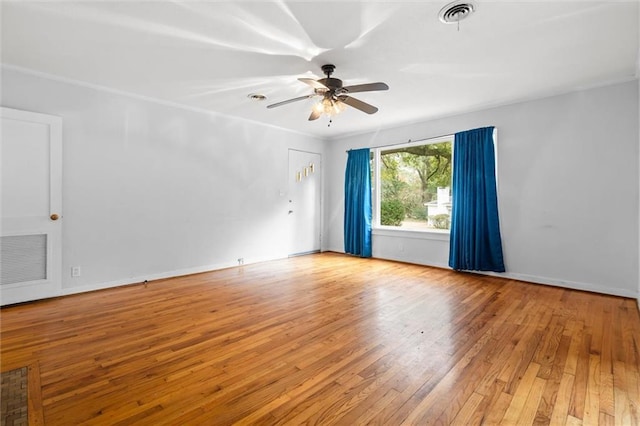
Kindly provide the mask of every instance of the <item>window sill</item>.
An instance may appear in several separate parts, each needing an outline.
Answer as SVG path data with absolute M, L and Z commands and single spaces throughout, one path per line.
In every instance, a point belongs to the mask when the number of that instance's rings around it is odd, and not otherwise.
M 372 234 L 382 236 L 397 237 L 430 240 L 449 241 L 450 234 L 449 230 L 422 230 L 400 229 L 393 227 L 380 226 L 372 228 Z

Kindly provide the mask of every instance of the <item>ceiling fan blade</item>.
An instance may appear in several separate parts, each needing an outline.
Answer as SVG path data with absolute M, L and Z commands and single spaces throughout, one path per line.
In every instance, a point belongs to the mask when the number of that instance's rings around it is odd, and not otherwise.
M 309 78 L 298 78 L 298 80 L 307 84 L 313 88 L 316 89 L 320 89 L 329 90 L 329 88 L 323 84 L 313 79 Z
M 343 87 L 342 90 L 347 93 L 351 93 L 371 91 L 377 91 L 388 90 L 389 86 L 385 83 L 381 82 L 374 83 L 370 83 Z
M 344 95 L 337 97 L 340 101 L 352 107 L 364 112 L 368 114 L 373 114 L 377 112 L 378 108 L 362 101 L 352 97 Z
M 290 103 L 310 98 L 316 95 L 314 94 L 310 95 L 308 95 L 290 99 L 288 100 L 283 101 L 268 105 L 267 107 L 268 109 L 284 105 Z
M 317 119 L 322 115 L 322 111 L 319 111 L 315 108 L 313 108 L 311 113 L 308 119 L 310 121 L 316 120 Z

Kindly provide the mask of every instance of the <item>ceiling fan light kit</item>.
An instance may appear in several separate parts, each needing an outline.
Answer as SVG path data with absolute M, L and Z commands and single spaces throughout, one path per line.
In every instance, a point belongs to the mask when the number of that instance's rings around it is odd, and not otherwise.
M 325 97 L 319 102 L 314 106 L 314 110 L 327 115 L 330 116 L 336 115 L 343 111 L 346 107 L 344 103 L 338 100 L 329 99 Z
M 380 82 L 363 84 L 344 87 L 342 80 L 331 77 L 335 69 L 335 65 L 331 64 L 325 64 L 321 68 L 326 77 L 318 80 L 307 78 L 299 78 L 298 80 L 310 86 L 313 90 L 313 94 L 294 98 L 268 105 L 267 108 L 272 108 L 284 105 L 301 100 L 308 99 L 314 97 L 321 97 L 318 103 L 315 104 L 308 119 L 310 121 L 316 120 L 323 114 L 327 115 L 330 119 L 330 124 L 333 116 L 340 113 L 348 106 L 352 107 L 368 114 L 373 114 L 379 110 L 374 106 L 350 96 L 351 93 L 388 90 L 388 84 Z

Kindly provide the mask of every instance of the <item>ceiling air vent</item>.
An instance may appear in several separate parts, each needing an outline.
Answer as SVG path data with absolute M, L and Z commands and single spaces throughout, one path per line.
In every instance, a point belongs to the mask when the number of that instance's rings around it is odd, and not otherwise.
M 441 9 L 439 13 L 439 17 L 440 21 L 446 24 L 456 24 L 466 18 L 474 12 L 475 8 L 475 3 L 468 1 L 457 1 L 448 4 Z
M 246 96 L 249 98 L 255 101 L 262 101 L 266 100 L 266 96 L 262 94 L 254 93 L 252 93 Z

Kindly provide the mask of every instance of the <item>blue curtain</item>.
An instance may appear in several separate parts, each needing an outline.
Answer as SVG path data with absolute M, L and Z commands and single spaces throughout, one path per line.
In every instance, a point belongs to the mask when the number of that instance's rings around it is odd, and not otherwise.
M 363 257 L 372 257 L 371 230 L 372 211 L 371 200 L 370 163 L 370 149 L 366 149 L 352 150 L 348 151 L 348 156 L 345 177 L 345 201 L 344 224 L 344 236 L 345 252 Z
M 495 172 L 495 160 L 493 134 L 494 126 L 455 133 L 453 169 L 452 198 L 453 205 L 451 222 L 449 266 L 456 270 L 468 270 L 505 272 L 499 224 Z

